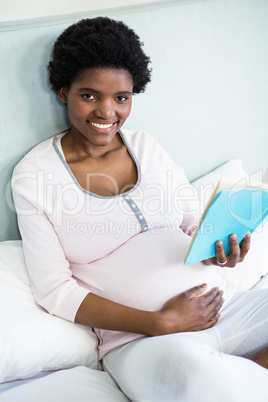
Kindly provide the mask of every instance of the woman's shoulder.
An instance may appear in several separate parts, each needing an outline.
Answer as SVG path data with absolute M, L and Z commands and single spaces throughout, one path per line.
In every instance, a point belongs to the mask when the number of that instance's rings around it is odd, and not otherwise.
M 25 171 L 26 167 L 28 170 L 29 168 L 34 169 L 34 166 L 39 167 L 43 160 L 44 164 L 45 163 L 54 156 L 55 152 L 54 145 L 53 146 L 55 135 L 53 135 L 53 136 L 41 142 L 36 145 L 29 151 L 25 154 L 15 167 L 14 172 L 19 173 L 17 172 L 24 171 Z
M 163 166 L 168 166 L 173 167 L 174 164 L 178 168 L 182 169 L 176 165 L 170 156 L 158 140 L 153 136 L 142 130 L 130 129 L 123 129 L 122 132 L 126 140 L 136 155 L 145 160 L 149 163 L 153 160 L 158 160 L 156 161 L 163 164 Z
M 130 128 L 132 129 L 126 129 L 120 130 L 124 138 L 132 147 L 136 146 L 149 147 L 151 148 L 153 146 L 157 147 L 161 147 L 157 139 L 147 132 L 141 129 L 134 129 Z

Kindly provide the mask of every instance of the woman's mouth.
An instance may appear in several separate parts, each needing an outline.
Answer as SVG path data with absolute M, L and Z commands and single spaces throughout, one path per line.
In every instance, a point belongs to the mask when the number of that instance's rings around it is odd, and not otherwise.
M 106 130 L 110 128 L 117 123 L 117 122 L 102 124 L 89 121 L 88 122 L 89 124 L 98 129 L 102 130 Z

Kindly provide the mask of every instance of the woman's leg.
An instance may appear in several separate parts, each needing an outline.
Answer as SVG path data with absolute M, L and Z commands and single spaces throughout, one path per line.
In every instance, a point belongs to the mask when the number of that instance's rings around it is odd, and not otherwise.
M 103 360 L 104 369 L 109 372 L 130 400 L 137 402 L 178 402 L 205 402 L 215 400 L 222 402 L 250 402 L 254 401 L 267 402 L 268 398 L 268 370 L 248 359 L 228 354 L 233 353 L 245 356 L 259 350 L 267 345 L 268 301 L 268 290 L 253 295 L 248 292 L 246 296 L 242 294 L 234 299 L 223 311 L 222 318 L 218 324 L 209 330 L 197 332 L 175 334 L 150 338 L 143 338 L 110 352 Z
M 261 350 L 267 348 L 268 344 L 268 289 L 263 289 L 257 291 L 239 292 L 223 308 L 221 312 L 221 318 L 215 326 L 221 338 L 221 351 L 229 354 L 247 357 L 257 354 Z
M 267 347 L 252 355 L 248 356 L 248 360 L 249 359 L 253 361 L 265 368 L 268 369 L 268 347 Z
M 240 357 L 224 354 L 215 349 L 208 346 L 201 340 L 196 340 L 192 332 L 151 338 L 142 338 L 110 353 L 104 358 L 104 369 L 109 372 L 122 390 L 132 402 L 206 402 L 210 401 L 229 402 L 250 402 L 254 401 L 267 402 L 267 393 L 268 371 L 250 360 Z

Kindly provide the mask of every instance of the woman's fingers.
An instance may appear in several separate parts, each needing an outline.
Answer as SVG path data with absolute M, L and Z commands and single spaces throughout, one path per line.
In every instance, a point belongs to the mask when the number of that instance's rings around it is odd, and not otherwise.
M 217 261 L 217 265 L 222 266 L 234 267 L 237 263 L 239 261 L 240 253 L 240 248 L 237 239 L 237 235 L 233 234 L 229 237 L 230 245 L 230 253 L 227 257 L 224 251 L 223 244 L 221 241 L 217 241 L 216 244 Z
M 202 294 L 206 289 L 208 284 L 204 283 L 203 284 L 195 286 L 196 287 L 191 288 L 186 291 L 185 292 L 189 298 L 189 300 L 195 299 Z
M 236 235 L 232 234 L 229 238 L 230 244 L 230 253 L 227 257 L 224 251 L 223 244 L 220 240 L 216 242 L 216 254 L 217 252 L 216 261 L 216 265 L 221 266 L 226 266 L 231 268 L 235 267 L 237 263 L 243 261 L 250 248 L 251 235 L 249 231 L 244 238 L 240 248 Z
M 208 292 L 204 295 L 202 297 L 206 306 L 208 314 L 213 313 L 218 312 L 222 305 L 224 301 L 223 296 L 223 291 L 221 290 L 217 287 L 216 287 L 214 288 L 213 288 Z
M 230 244 L 230 253 L 228 256 L 228 266 L 231 267 L 235 267 L 239 260 L 240 256 L 240 249 L 236 234 L 232 234 L 229 238 Z
M 210 264 L 216 265 L 222 267 L 228 267 L 232 268 L 236 266 L 237 263 L 243 261 L 250 248 L 251 237 L 251 233 L 249 231 L 244 238 L 242 242 L 240 248 L 236 235 L 232 234 L 229 238 L 230 244 L 230 254 L 226 256 L 224 249 L 222 241 L 216 241 L 216 256 L 202 261 L 207 265 L 212 265 Z
M 205 311 L 206 318 L 204 322 L 204 325 L 209 325 L 210 326 L 214 325 L 213 323 L 217 322 L 219 318 L 219 311 L 221 308 L 224 302 L 223 295 L 223 291 L 221 290 L 217 287 L 210 289 L 208 292 L 201 296 L 195 300 L 201 304 L 199 305 L 203 304 Z M 210 322 L 210 324 L 207 323 Z
M 205 302 L 203 303 L 207 306 L 217 298 L 217 297 L 222 296 L 223 292 L 223 291 L 218 288 L 220 287 L 215 287 L 213 288 L 212 288 L 207 292 L 199 297 L 198 296 L 198 300 L 203 301 Z
M 205 293 L 207 285 L 203 284 L 204 285 L 196 286 L 173 297 L 165 303 L 163 307 L 159 311 L 160 315 L 161 333 L 159 334 L 164 334 L 177 332 L 198 331 L 212 326 L 219 318 L 218 313 L 224 301 L 222 297 L 223 292 L 216 286 Z
M 244 238 L 241 245 L 240 252 L 240 261 L 243 261 L 250 248 L 251 240 L 251 234 L 249 231 Z
M 204 329 L 204 330 L 212 327 L 216 324 L 219 319 L 221 315 L 219 312 L 218 314 L 214 316 L 211 320 L 207 322 L 203 329 Z
M 218 314 L 224 302 L 224 298 L 222 297 L 223 293 L 224 292 L 219 292 L 219 293 L 215 299 L 215 300 L 210 303 L 207 307 L 207 320 L 210 321 Z
M 216 244 L 216 261 L 218 265 L 222 266 L 226 264 L 227 262 L 227 257 L 226 257 L 222 241 L 217 241 Z

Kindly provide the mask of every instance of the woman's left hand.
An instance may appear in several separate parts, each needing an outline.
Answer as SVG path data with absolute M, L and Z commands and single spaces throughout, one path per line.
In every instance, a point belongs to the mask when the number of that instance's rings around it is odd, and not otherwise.
M 243 261 L 250 248 L 251 234 L 249 231 L 244 238 L 240 247 L 235 234 L 232 234 L 229 239 L 230 239 L 230 246 L 231 250 L 229 255 L 226 255 L 224 251 L 223 244 L 220 240 L 216 242 L 216 248 L 217 256 L 204 260 L 204 264 L 209 265 L 214 265 L 222 267 L 231 267 L 231 268 L 235 267 L 237 263 Z

